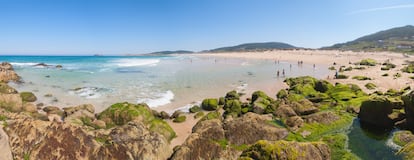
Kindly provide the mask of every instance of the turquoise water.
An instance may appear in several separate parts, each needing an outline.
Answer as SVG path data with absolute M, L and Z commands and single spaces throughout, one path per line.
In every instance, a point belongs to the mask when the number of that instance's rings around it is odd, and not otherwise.
M 184 55 L 182 56 L 144 56 L 132 57 L 116 56 L 112 57 L 100 56 L 0 56 L 0 61 L 7 61 L 12 63 L 16 71 L 23 79 L 23 84 L 10 84 L 20 91 L 32 91 L 38 96 L 38 103 L 63 107 L 86 103 L 94 104 L 99 112 L 114 103 L 127 101 L 132 103 L 145 102 L 151 107 L 160 108 L 171 111 L 175 109 L 184 109 L 189 107 L 191 103 L 198 103 L 204 98 L 210 97 L 217 98 L 224 95 L 227 91 L 234 90 L 247 93 L 257 90 L 263 90 L 274 97 L 278 89 L 282 88 L 284 77 L 277 77 L 275 72 L 285 70 L 286 77 L 290 77 L 308 75 L 320 78 L 325 77 L 329 72 L 326 66 L 314 68 L 310 65 L 299 66 L 295 63 L 281 62 L 277 64 L 270 60 L 232 59 Z M 44 63 L 52 66 L 46 67 L 34 66 L 39 63 Z M 62 69 L 55 68 L 56 65 L 63 65 Z M 52 97 L 45 97 L 46 94 L 52 94 Z
M 383 130 L 376 128 L 370 128 L 363 125 L 361 127 L 360 121 L 356 118 L 353 122 L 352 126 L 348 135 L 349 140 L 348 144 L 351 151 L 362 159 L 367 160 L 398 160 L 403 159 L 401 155 L 394 154 L 398 151 L 399 147 L 392 143 L 392 134 L 395 130 Z

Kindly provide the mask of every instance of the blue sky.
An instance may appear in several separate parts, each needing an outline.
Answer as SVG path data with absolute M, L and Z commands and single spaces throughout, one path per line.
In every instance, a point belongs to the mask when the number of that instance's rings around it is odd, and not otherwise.
M 294 0 L 287 1 L 279 0 L 0 0 L 0 54 L 109 54 L 144 53 L 163 50 L 174 50 L 183 49 L 197 51 L 250 42 L 267 42 L 272 41 L 283 42 L 302 47 L 317 48 L 355 39 L 361 36 L 381 30 L 408 25 L 414 25 L 414 1 L 406 0 Z

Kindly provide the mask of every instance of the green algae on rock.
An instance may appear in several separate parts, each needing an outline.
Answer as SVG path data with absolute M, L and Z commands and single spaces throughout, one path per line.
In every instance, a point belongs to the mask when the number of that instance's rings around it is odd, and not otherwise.
M 202 109 L 203 109 L 207 111 L 211 111 L 219 109 L 218 108 L 218 100 L 213 98 L 208 98 L 210 99 L 205 99 L 203 100 L 201 105 Z
M 26 102 L 34 102 L 38 99 L 37 98 L 32 92 L 21 92 L 20 95 L 23 101 Z

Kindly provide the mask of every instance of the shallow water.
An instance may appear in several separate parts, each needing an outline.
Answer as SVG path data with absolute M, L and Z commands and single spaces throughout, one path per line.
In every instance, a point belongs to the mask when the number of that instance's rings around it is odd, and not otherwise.
M 13 64 L 17 73 L 22 77 L 25 83 L 21 84 L 10 84 L 20 91 L 31 91 L 36 94 L 40 102 L 61 107 L 71 106 L 83 103 L 90 103 L 95 105 L 97 112 L 101 111 L 112 104 L 118 102 L 129 102 L 134 103 L 145 102 L 151 107 L 168 106 L 170 110 L 184 107 L 188 104 L 202 100 L 203 98 L 224 96 L 228 90 L 237 90 L 243 93 L 247 90 L 264 89 L 281 87 L 284 79 L 281 72 L 285 69 L 286 77 L 309 75 L 319 78 L 326 76 L 329 72 L 326 66 L 314 67 L 305 64 L 300 66 L 286 62 L 275 63 L 274 61 L 266 60 L 233 59 L 206 57 L 201 58 L 189 55 L 170 57 L 155 57 L 151 56 L 127 57 L 59 56 L 0 56 L 0 61 L 7 61 Z M 35 67 L 39 63 L 45 63 L 53 66 L 47 67 Z M 63 66 L 62 70 L 55 68 L 58 64 Z M 276 76 L 276 70 L 280 70 L 280 77 Z M 52 97 L 45 97 L 46 94 L 52 94 Z M 268 93 L 275 96 L 275 93 Z
M 368 128 L 364 126 L 361 127 L 360 121 L 357 117 L 353 122 L 353 123 L 348 134 L 349 140 L 348 144 L 351 151 L 362 159 L 367 160 L 397 160 L 402 159 L 402 155 L 394 155 L 398 150 L 397 146 L 393 145 L 392 140 L 392 134 L 395 130 L 381 130 L 374 128 Z

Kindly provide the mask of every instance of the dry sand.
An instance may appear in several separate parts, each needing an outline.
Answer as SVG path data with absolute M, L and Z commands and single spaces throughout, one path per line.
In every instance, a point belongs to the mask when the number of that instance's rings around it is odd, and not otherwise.
M 349 79 L 332 79 L 336 71 L 332 71 L 330 75 L 326 75 L 326 79 L 332 83 L 351 83 L 359 85 L 361 89 L 369 93 L 377 90 L 384 91 L 392 88 L 395 89 L 401 89 L 410 86 L 414 88 L 413 80 L 408 77 L 414 76 L 414 74 L 410 74 L 401 72 L 401 68 L 403 68 L 406 61 L 414 61 L 414 58 L 406 56 L 400 53 L 378 52 L 363 52 L 339 51 L 305 50 L 278 50 L 276 51 L 252 52 L 213 53 L 192 54 L 194 56 L 207 57 L 230 58 L 259 59 L 277 61 L 285 61 L 292 62 L 303 61 L 303 63 L 325 66 L 334 66 L 337 70 L 341 66 L 350 67 L 348 66 L 356 67 L 353 63 L 361 61 L 363 59 L 369 58 L 374 59 L 379 63 L 383 63 L 387 60 L 396 65 L 397 67 L 388 71 L 381 71 L 382 65 L 370 66 L 363 66 L 367 69 L 361 70 L 357 70 L 355 69 L 341 73 L 349 76 Z M 176 132 L 178 136 L 172 142 L 172 147 L 182 144 L 189 135 L 191 134 L 192 128 L 198 120 L 193 118 L 194 113 L 187 116 L 187 121 L 182 123 L 174 123 L 170 121 L 168 122 Z M 246 92 L 248 96 L 255 90 L 262 89 L 266 89 L 265 92 L 271 95 L 276 94 L 279 90 L 288 87 L 282 83 L 280 86 L 271 88 L 264 86 L 266 84 L 254 84 L 255 87 Z M 378 89 L 372 90 L 368 90 L 365 86 L 365 84 L 370 82 L 376 84 Z M 371 78 L 372 80 L 359 81 L 351 78 L 358 75 Z M 397 73 L 403 74 L 399 79 L 392 76 Z M 387 77 L 381 76 L 386 73 L 390 74 Z M 336 65 L 332 65 L 335 61 Z

